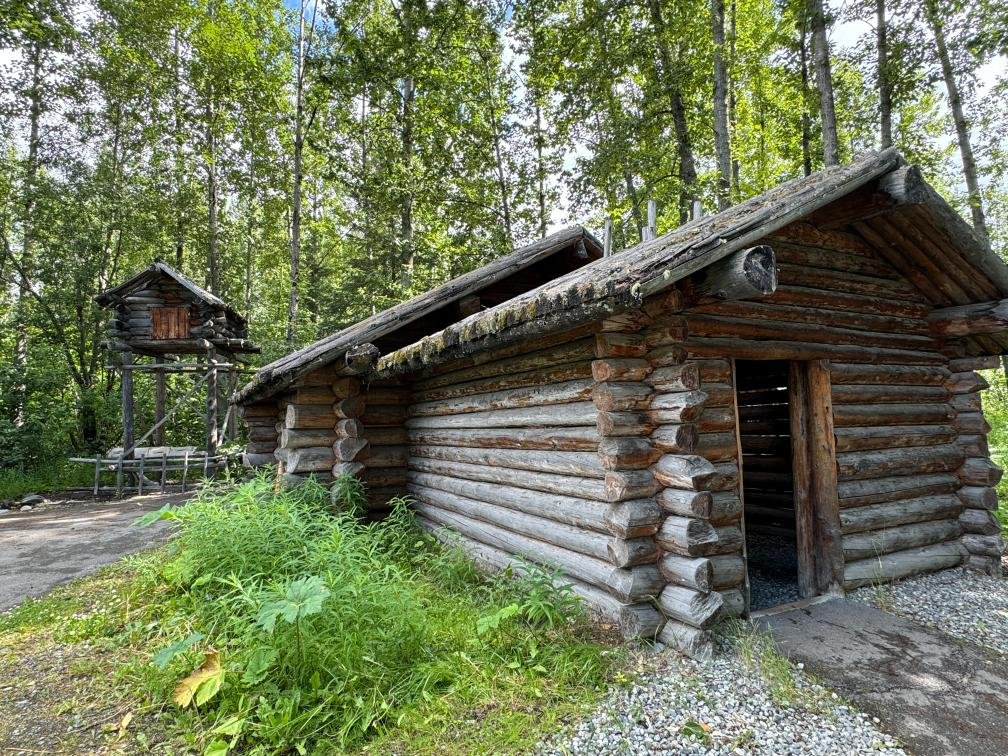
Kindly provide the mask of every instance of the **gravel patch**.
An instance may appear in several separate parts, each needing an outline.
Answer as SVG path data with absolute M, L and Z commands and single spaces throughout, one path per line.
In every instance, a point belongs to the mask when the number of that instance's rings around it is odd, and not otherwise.
M 852 708 L 796 667 L 785 672 L 793 686 L 784 700 L 774 696 L 771 686 L 757 669 L 747 669 L 738 653 L 721 639 L 714 659 L 703 661 L 688 660 L 671 651 L 638 657 L 635 681 L 613 692 L 591 717 L 537 749 L 540 756 L 559 754 L 590 754 L 594 756 L 662 754 L 704 755 L 725 754 L 823 755 L 832 754 L 905 754 L 895 739 L 879 730 L 878 720 Z
M 925 626 L 939 630 L 964 641 L 984 646 L 1002 654 L 1008 655 L 1008 578 L 997 578 L 962 569 L 954 569 L 915 577 L 896 584 L 862 588 L 849 594 L 850 599 L 870 603 L 878 608 L 913 620 Z

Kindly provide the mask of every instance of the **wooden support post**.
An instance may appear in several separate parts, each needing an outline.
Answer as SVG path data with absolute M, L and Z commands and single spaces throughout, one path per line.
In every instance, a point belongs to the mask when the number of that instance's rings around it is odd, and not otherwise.
M 166 409 L 166 375 L 163 358 L 156 359 L 155 382 L 155 423 L 157 424 L 164 418 Z M 163 446 L 165 442 L 164 424 L 157 426 L 152 443 L 156 446 Z
M 207 457 L 216 454 L 218 443 L 218 376 L 216 364 L 216 351 L 212 347 L 207 351 L 208 367 L 206 410 L 206 449 Z
M 133 377 L 131 367 L 133 363 L 133 354 L 129 351 L 122 352 L 121 393 L 123 424 L 123 459 L 133 459 L 134 435 L 134 400 Z
M 798 569 L 798 588 L 801 599 L 817 595 L 816 566 L 816 521 L 811 498 L 812 474 L 810 456 L 808 382 L 806 365 L 796 362 L 790 362 L 788 386 L 789 392 L 791 441 L 792 451 L 793 497 L 795 514 Z
M 95 455 L 95 466 L 94 489 L 94 496 L 98 496 L 100 485 L 101 453 Z
M 182 485 L 182 492 L 184 493 L 186 490 L 188 473 L 189 465 L 189 453 L 188 448 L 184 454 L 183 466 Z
M 644 235 L 644 241 L 648 241 L 657 237 L 657 210 L 656 201 L 652 199 L 648 201 L 647 210 L 647 224 Z
M 604 244 L 604 256 L 607 257 L 612 254 L 613 238 L 613 224 L 611 218 L 607 218 L 605 223 Z
M 830 364 L 828 360 L 812 360 L 807 364 L 808 380 L 809 457 L 812 474 L 811 499 L 815 514 L 819 549 L 818 567 L 820 590 L 842 593 L 844 582 L 844 570 L 841 528 L 839 516 L 838 483 L 831 391 Z

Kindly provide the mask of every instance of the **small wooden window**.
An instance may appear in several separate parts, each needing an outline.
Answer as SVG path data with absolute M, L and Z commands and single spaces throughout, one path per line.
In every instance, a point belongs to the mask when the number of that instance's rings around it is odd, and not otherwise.
M 189 338 L 189 308 L 185 306 L 161 306 L 152 308 L 151 312 L 152 318 L 152 340 L 180 340 Z

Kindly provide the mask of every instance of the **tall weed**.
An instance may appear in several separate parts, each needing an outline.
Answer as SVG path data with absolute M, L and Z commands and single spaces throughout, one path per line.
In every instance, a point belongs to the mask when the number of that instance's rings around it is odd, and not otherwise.
M 271 480 L 258 479 L 229 490 L 210 487 L 184 508 L 162 510 L 154 516 L 175 520 L 180 527 L 171 558 L 151 569 L 151 590 L 165 592 L 164 645 L 151 681 L 154 694 L 167 697 L 182 676 L 209 731 L 202 746 L 283 749 L 353 748 L 415 717 L 439 696 L 473 701 L 495 689 L 562 692 L 564 684 L 596 686 L 604 679 L 610 660 L 597 644 L 576 635 L 585 626 L 580 605 L 569 589 L 555 588 L 555 577 L 528 567 L 522 579 L 482 578 L 459 553 L 446 549 L 414 527 L 406 501 L 397 501 L 389 518 L 369 525 L 354 515 L 364 499 L 359 482 L 341 479 L 333 492 L 313 482 L 292 490 L 274 492 Z

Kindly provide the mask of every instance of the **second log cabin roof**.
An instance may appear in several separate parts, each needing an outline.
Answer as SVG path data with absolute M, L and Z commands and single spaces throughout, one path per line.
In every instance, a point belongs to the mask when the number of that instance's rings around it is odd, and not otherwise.
M 751 246 L 789 224 L 806 221 L 812 228 L 839 229 L 858 235 L 920 291 L 935 310 L 953 312 L 965 305 L 988 303 L 992 307 L 1008 296 L 1008 266 L 979 239 L 970 227 L 896 150 L 866 153 L 847 165 L 831 167 L 810 176 L 794 179 L 719 213 L 698 219 L 611 257 L 598 258 L 598 242 L 590 241 L 596 259 L 467 317 L 456 320 L 393 348 L 381 349 L 374 369 L 382 376 L 402 374 L 533 335 L 562 330 L 630 310 L 651 296 L 737 251 Z M 350 349 L 372 339 L 375 333 L 387 338 L 394 329 L 413 322 L 411 315 L 418 302 L 447 291 L 461 290 L 464 278 L 472 289 L 492 268 L 532 249 L 528 247 L 416 299 L 379 314 L 265 367 L 235 397 L 242 404 L 268 397 L 292 384 L 300 375 L 342 358 Z M 975 334 L 967 326 L 963 336 L 969 354 L 1000 354 L 1008 352 L 1008 332 L 989 327 Z M 563 234 L 545 239 L 532 247 L 558 243 Z M 580 227 L 575 232 L 590 238 Z

